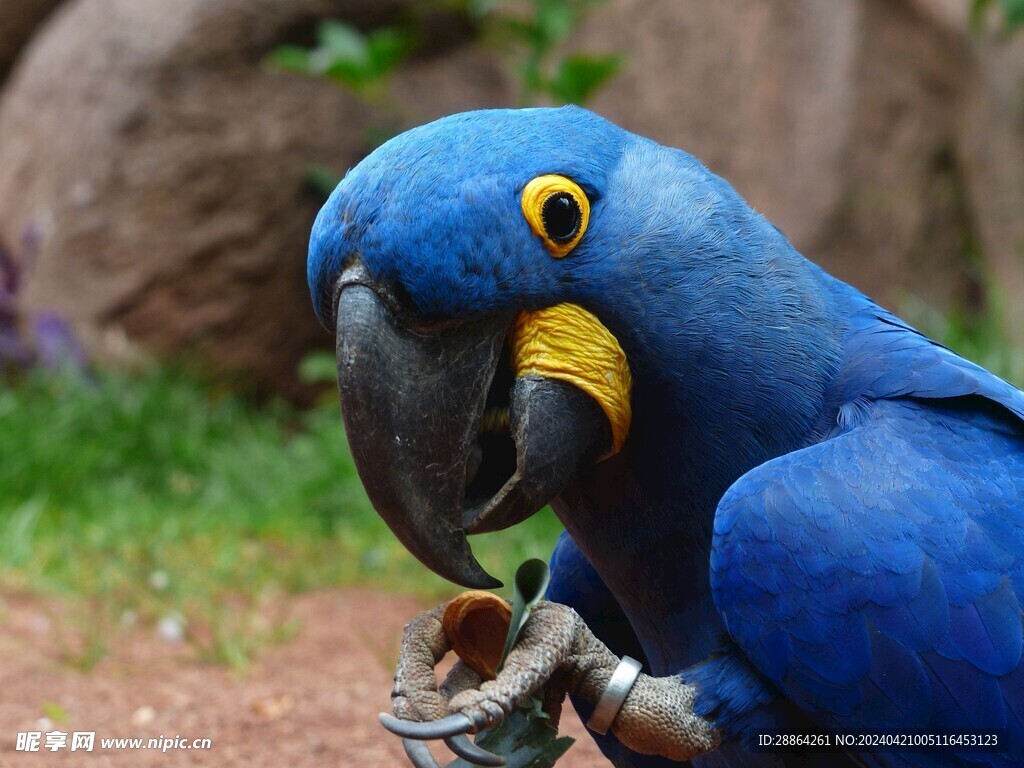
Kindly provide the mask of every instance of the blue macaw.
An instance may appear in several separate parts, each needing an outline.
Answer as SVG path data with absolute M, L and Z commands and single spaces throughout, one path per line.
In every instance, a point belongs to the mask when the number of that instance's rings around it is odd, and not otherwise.
M 800 255 L 777 229 L 692 156 L 632 134 L 584 109 L 470 111 L 400 134 L 350 171 L 318 215 L 309 245 L 308 278 L 317 315 L 337 336 L 342 407 L 353 454 L 371 500 L 409 550 L 438 573 L 467 586 L 494 586 L 468 549 L 465 536 L 512 525 L 550 502 L 566 529 L 553 554 L 549 600 L 569 606 L 614 655 L 638 658 L 651 676 L 693 691 L 692 714 L 713 728 L 715 748 L 692 756 L 694 765 L 1010 766 L 1024 764 L 1024 677 L 1021 598 L 1024 594 L 1024 393 L 930 339 Z M 509 340 L 520 317 L 560 306 L 576 307 L 607 330 L 629 366 L 628 429 L 584 387 L 517 370 Z M 819 753 L 759 749 L 758 736 L 783 733 L 956 735 L 994 732 L 999 746 L 980 750 L 956 743 L 919 749 L 861 744 Z M 677 765 L 665 756 L 639 754 L 614 728 L 597 742 L 616 766 Z M 585 721 L 595 701 L 570 690 Z

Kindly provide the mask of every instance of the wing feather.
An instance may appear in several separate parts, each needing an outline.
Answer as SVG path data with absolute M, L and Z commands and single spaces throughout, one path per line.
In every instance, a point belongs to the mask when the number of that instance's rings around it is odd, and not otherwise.
M 819 726 L 855 732 L 882 729 L 920 731 L 1007 727 L 1018 759 L 1024 757 L 1024 678 L 1021 598 L 1024 594 L 1024 429 L 1009 415 L 907 399 L 874 403 L 868 415 L 846 433 L 757 467 L 734 484 L 718 506 L 711 563 L 713 596 L 734 641 L 756 667 Z M 973 754 L 962 758 L 998 764 L 1007 757 Z

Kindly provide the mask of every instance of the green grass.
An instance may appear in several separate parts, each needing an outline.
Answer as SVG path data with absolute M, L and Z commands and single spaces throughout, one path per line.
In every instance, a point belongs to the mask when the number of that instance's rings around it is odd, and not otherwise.
M 119 640 L 122 626 L 153 625 L 168 617 L 184 617 L 185 636 L 203 658 L 240 667 L 264 645 L 291 634 L 287 594 L 323 587 L 365 585 L 435 596 L 453 593 L 453 586 L 430 574 L 401 547 L 367 502 L 347 451 L 337 406 L 332 402 L 303 413 L 280 403 L 259 409 L 230 394 L 215 394 L 185 374 L 157 370 L 141 375 L 99 373 L 95 379 L 31 376 L 0 391 L 0 585 L 7 589 L 64 595 L 72 617 L 67 643 L 67 659 L 88 667 Z M 561 527 L 548 510 L 515 529 L 474 539 L 474 547 L 484 567 L 507 582 L 523 558 L 548 555 Z

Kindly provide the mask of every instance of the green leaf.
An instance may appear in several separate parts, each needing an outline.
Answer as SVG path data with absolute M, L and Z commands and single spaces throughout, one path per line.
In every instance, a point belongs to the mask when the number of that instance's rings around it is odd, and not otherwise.
M 45 701 L 42 706 L 44 715 L 55 724 L 62 724 L 68 722 L 68 714 L 60 705 L 51 701 Z
M 481 732 L 475 740 L 479 746 L 505 758 L 507 768 L 551 768 L 575 742 L 572 737 L 558 737 L 555 729 L 544 719 L 533 719 L 525 709 L 516 709 L 493 730 Z M 449 763 L 448 768 L 477 768 L 461 758 Z
M 556 99 L 565 103 L 584 104 L 601 87 L 621 69 L 622 61 L 617 55 L 599 56 L 578 55 L 568 57 L 561 62 L 555 75 L 548 84 L 547 89 Z
M 536 45 L 540 44 L 538 28 L 532 21 L 528 21 L 518 18 L 512 17 L 504 18 L 499 19 L 499 26 L 503 34 L 507 37 Z
M 534 0 L 535 6 L 536 29 L 540 38 L 546 45 L 550 46 L 567 38 L 578 22 L 577 13 L 572 3 L 567 0 Z
M 305 182 L 308 188 L 320 195 L 326 200 L 341 181 L 343 176 L 328 168 L 321 166 L 314 166 L 307 169 L 305 175 Z M 302 376 L 301 369 L 300 367 L 300 376 Z
M 410 36 L 396 29 L 384 28 L 375 31 L 368 36 L 369 72 L 375 78 L 384 77 L 397 67 L 409 52 L 412 46 L 412 42 Z
M 323 75 L 344 85 L 357 89 L 363 86 L 367 79 L 367 71 L 369 64 L 369 47 L 366 37 L 353 27 L 338 21 L 323 21 L 318 28 L 318 46 L 309 52 L 309 68 L 312 74 Z
M 1002 13 L 1004 27 L 1006 32 L 1013 32 L 1019 27 L 1024 26 L 1024 0 L 998 0 L 998 5 Z M 979 31 L 984 28 L 986 16 L 996 0 L 972 0 L 970 10 L 970 24 L 975 31 Z
M 981 30 L 984 20 L 984 16 L 994 0 L 971 0 L 970 13 L 970 24 L 976 30 Z
M 513 586 L 513 604 L 509 630 L 498 667 L 500 671 L 509 653 L 514 646 L 534 606 L 543 598 L 550 576 L 548 566 L 543 560 L 532 558 L 523 562 L 516 571 Z
M 279 61 L 293 71 L 322 75 L 356 91 L 367 91 L 393 71 L 401 62 L 412 48 L 412 37 L 394 28 L 381 28 L 366 34 L 351 26 L 338 21 L 324 21 L 318 28 L 318 46 L 310 51 L 289 47 L 277 49 L 272 55 L 274 61 Z
M 30 561 L 34 551 L 34 541 L 40 519 L 46 507 L 46 496 L 40 496 L 18 504 L 7 516 L 0 528 L 0 562 L 7 564 L 20 565 Z
M 558 737 L 557 730 L 551 725 L 549 715 L 542 710 L 542 689 L 511 713 L 494 729 L 481 732 L 474 740 L 479 746 L 505 758 L 507 768 L 551 768 L 575 741 L 570 737 Z M 522 563 L 517 570 L 513 581 L 513 606 L 509 630 L 499 669 L 516 641 L 533 608 L 544 596 L 551 575 L 545 561 L 538 559 L 529 559 Z M 474 768 L 471 764 L 457 758 L 446 768 Z
M 337 31 L 336 42 L 344 48 L 329 48 L 330 55 L 324 54 L 324 74 L 344 85 L 357 89 L 366 89 L 380 82 L 398 66 L 412 48 L 412 38 L 396 29 L 382 28 L 364 36 L 352 30 L 359 38 L 358 45 L 352 40 L 345 41 L 345 35 Z
M 345 62 L 355 65 L 361 65 L 369 60 L 369 42 L 365 35 L 350 25 L 334 20 L 329 20 L 321 23 L 318 30 L 319 45 L 318 49 L 331 57 L 334 62 Z
M 1024 0 L 1000 0 L 1000 4 L 1002 8 L 1005 19 L 1005 23 L 1008 31 L 1012 31 L 1021 26 L 1024 26 Z
M 466 0 L 465 5 L 465 12 L 474 18 L 481 19 L 485 17 L 492 12 L 495 7 L 502 1 L 500 0 Z
M 305 383 L 335 382 L 337 375 L 336 360 L 333 354 L 321 351 L 308 354 L 301 362 L 299 368 L 299 378 Z
M 305 74 L 313 74 L 311 67 L 309 51 L 296 46 L 280 46 L 269 53 L 265 60 L 268 65 L 281 71 Z

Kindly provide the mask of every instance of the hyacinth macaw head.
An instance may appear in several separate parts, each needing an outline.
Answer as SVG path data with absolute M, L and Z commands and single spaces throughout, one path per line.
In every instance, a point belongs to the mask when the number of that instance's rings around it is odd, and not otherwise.
M 497 584 L 474 559 L 465 535 L 505 528 L 536 512 L 599 462 L 630 453 L 630 444 L 738 396 L 740 411 L 784 425 L 786 402 L 778 403 L 764 373 L 807 365 L 806 346 L 815 344 L 817 274 L 769 223 L 752 211 L 732 189 L 688 154 L 640 138 L 581 108 L 501 110 L 462 113 L 409 131 L 384 144 L 348 173 L 324 205 L 312 230 L 307 276 L 317 316 L 337 337 L 339 384 L 347 434 L 359 473 L 375 508 L 409 550 L 437 573 L 468 587 Z M 709 450 L 725 450 L 732 427 L 727 413 L 700 426 Z M 783 402 L 801 398 L 800 384 L 791 382 Z M 800 343 L 777 330 L 801 327 Z

